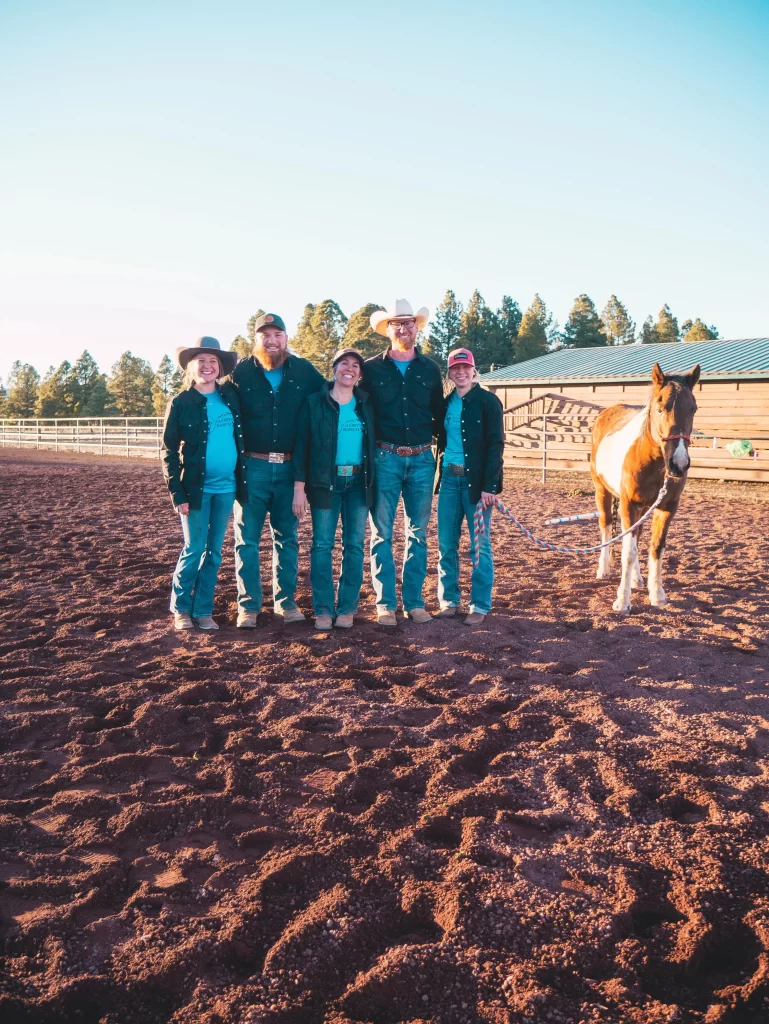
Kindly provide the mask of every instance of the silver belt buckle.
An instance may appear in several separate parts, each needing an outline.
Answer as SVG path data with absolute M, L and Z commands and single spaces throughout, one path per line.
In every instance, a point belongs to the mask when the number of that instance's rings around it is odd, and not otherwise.
M 275 464 L 282 464 L 285 460 L 284 453 L 280 452 L 270 452 L 268 455 L 268 462 Z
M 354 465 L 338 465 L 337 468 L 337 475 L 344 477 L 349 477 L 353 475 Z
M 404 457 L 411 455 L 412 451 L 413 450 L 411 446 L 399 446 L 396 450 L 396 452 L 399 456 Z

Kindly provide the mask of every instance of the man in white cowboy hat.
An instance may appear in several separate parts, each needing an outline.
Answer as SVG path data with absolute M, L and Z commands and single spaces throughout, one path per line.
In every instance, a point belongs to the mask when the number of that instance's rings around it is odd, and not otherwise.
M 442 408 L 443 386 L 440 369 L 434 361 L 422 354 L 416 344 L 417 333 L 429 320 L 429 311 L 423 307 L 414 312 L 406 299 L 397 299 L 389 309 L 375 311 L 370 318 L 372 329 L 390 340 L 389 348 L 383 353 L 365 361 L 365 386 L 372 398 L 376 439 L 376 464 L 375 497 L 371 515 L 371 573 L 375 591 L 378 621 L 384 625 L 396 625 L 396 576 L 392 545 L 393 527 L 399 501 L 403 496 L 405 545 L 401 593 L 404 613 L 418 624 L 430 621 L 431 617 L 424 607 L 423 588 L 427 570 L 426 532 L 431 512 L 435 465 L 432 449 L 433 436 L 437 435 Z

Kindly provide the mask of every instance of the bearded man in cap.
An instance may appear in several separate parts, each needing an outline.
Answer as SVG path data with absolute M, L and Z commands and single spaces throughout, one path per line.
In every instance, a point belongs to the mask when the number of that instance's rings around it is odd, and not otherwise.
M 406 299 L 397 299 L 390 309 L 375 311 L 370 318 L 372 330 L 388 338 L 390 344 L 384 353 L 366 360 L 364 378 L 373 406 L 376 442 L 375 499 L 371 514 L 371 573 L 375 591 L 378 622 L 384 625 L 396 625 L 396 576 L 392 545 L 393 525 L 399 501 L 403 497 L 405 543 L 401 593 L 404 613 L 418 624 L 430 621 L 431 617 L 424 607 L 423 588 L 427 570 L 426 532 L 431 512 L 435 465 L 431 441 L 438 435 L 443 406 L 443 382 L 438 364 L 423 354 L 415 344 L 418 331 L 429 319 L 429 311 L 423 307 L 415 313 Z
M 276 314 L 267 313 L 256 319 L 253 355 L 239 362 L 230 378 L 239 392 L 249 500 L 245 505 L 238 505 L 234 521 L 238 611 L 237 626 L 244 629 L 255 628 L 263 601 L 259 556 L 259 546 L 266 518 L 269 513 L 273 545 L 273 589 L 274 609 L 287 624 L 304 620 L 304 615 L 296 606 L 298 563 L 297 519 L 292 510 L 294 483 L 292 460 L 300 411 L 307 396 L 319 390 L 325 379 L 310 362 L 288 351 L 288 339 L 284 321 Z

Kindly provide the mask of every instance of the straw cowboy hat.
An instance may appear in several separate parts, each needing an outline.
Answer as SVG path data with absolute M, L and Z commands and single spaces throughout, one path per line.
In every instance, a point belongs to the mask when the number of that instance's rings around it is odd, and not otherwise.
M 194 346 L 178 348 L 176 354 L 178 362 L 182 369 L 186 369 L 188 362 L 196 356 L 203 354 L 215 355 L 221 364 L 223 375 L 231 374 L 238 360 L 237 353 L 222 350 L 218 340 L 209 336 L 203 336 L 197 340 Z
M 418 329 L 422 329 L 429 320 L 429 310 L 425 306 L 414 312 L 409 302 L 404 299 L 396 299 L 389 309 L 376 311 L 370 315 L 371 328 L 381 335 L 386 336 L 388 323 L 392 320 L 398 320 L 415 319 Z

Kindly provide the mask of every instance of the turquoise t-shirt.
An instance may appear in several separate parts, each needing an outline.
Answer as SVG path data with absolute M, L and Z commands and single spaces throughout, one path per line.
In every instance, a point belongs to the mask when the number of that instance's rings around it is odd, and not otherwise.
M 404 376 L 413 360 L 401 360 L 393 359 L 393 361 L 400 372 Z
M 465 462 L 461 431 L 462 399 L 455 392 L 448 401 L 444 422 L 446 433 L 446 448 L 444 454 L 444 465 L 452 464 L 464 466 Z
M 357 399 L 353 399 L 347 403 L 339 406 L 339 414 L 336 459 L 336 465 L 360 465 L 363 460 L 363 424 L 356 412 Z
M 205 395 L 208 426 L 203 492 L 211 494 L 231 493 L 236 491 L 235 469 L 237 464 L 237 450 L 234 437 L 234 419 L 231 411 L 217 391 Z
M 284 366 L 282 365 L 276 369 L 266 370 L 264 372 L 272 388 L 273 392 L 278 392 L 277 391 L 281 385 L 284 373 Z

